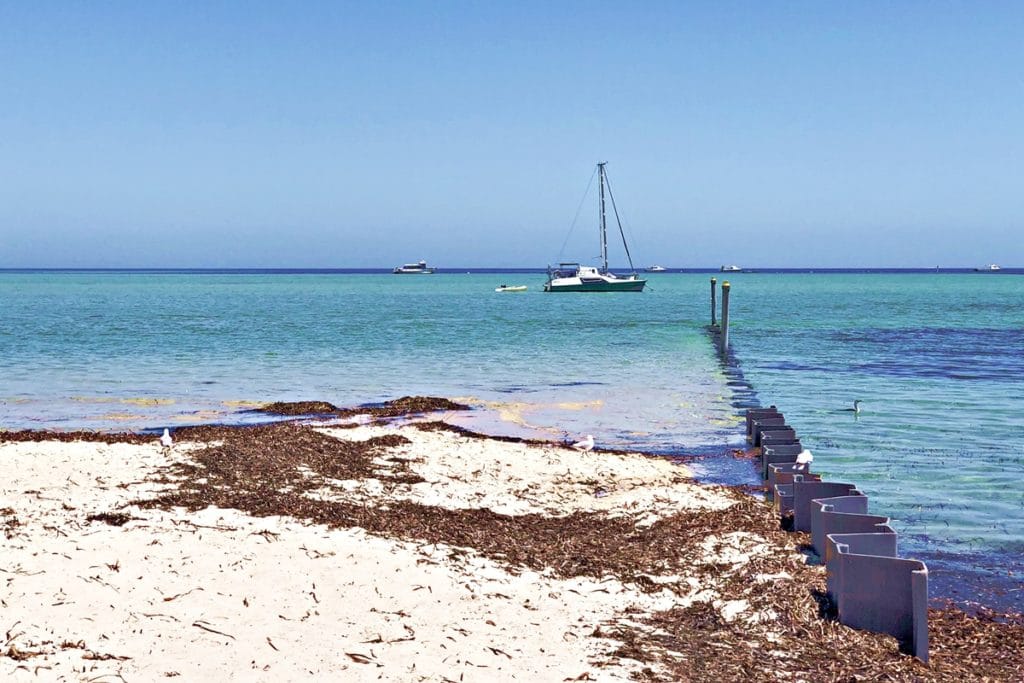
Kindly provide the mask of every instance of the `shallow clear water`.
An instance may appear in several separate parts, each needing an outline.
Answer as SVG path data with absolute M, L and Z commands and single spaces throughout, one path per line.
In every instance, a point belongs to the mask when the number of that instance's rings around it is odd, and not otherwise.
M 162 426 L 165 422 L 245 418 L 237 413 L 247 401 L 322 399 L 344 406 L 412 394 L 450 395 L 500 405 L 506 416 L 561 434 L 594 433 L 606 446 L 639 443 L 658 450 L 678 450 L 680 446 L 719 444 L 735 437 L 735 414 L 729 403 L 729 392 L 698 318 L 707 305 L 690 290 L 697 280 L 678 279 L 643 296 L 554 296 L 541 293 L 542 275 L 512 275 L 532 288 L 524 293 L 494 293 L 506 275 L 256 275 L 77 273 L 0 273 L 3 324 L 0 336 L 1 418 L 5 427 L 128 428 Z
M 600 446 L 635 446 L 666 453 L 726 453 L 740 441 L 739 407 L 758 401 L 779 406 L 815 454 L 815 465 L 828 479 L 855 482 L 870 498 L 872 511 L 893 516 L 904 555 L 927 561 L 935 594 L 1021 610 L 1024 540 L 1024 277 L 1002 274 L 732 274 L 732 341 L 736 366 L 722 370 L 707 334 L 709 286 L 707 274 L 651 275 L 649 291 L 639 295 L 543 294 L 541 274 L 412 276 L 324 274 L 0 273 L 0 424 L 4 428 L 155 428 L 188 422 L 247 421 L 249 401 L 321 399 L 345 406 L 415 394 L 461 396 L 489 409 L 470 418 L 492 430 L 538 429 L 555 438 L 593 433 Z M 700 463 L 707 477 L 753 481 L 753 467 L 725 456 Z M 526 293 L 494 293 L 501 283 L 530 285 Z M 860 416 L 844 410 L 857 398 L 864 400 Z

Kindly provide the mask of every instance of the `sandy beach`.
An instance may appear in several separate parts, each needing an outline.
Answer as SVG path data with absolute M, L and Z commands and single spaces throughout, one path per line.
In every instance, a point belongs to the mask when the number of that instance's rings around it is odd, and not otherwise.
M 969 671 L 999 680 L 1022 666 L 1021 624 L 932 610 L 932 662 L 928 667 L 900 652 L 894 639 L 844 628 L 822 612 L 823 568 L 807 562 L 802 535 L 782 532 L 769 507 L 741 490 L 696 484 L 681 463 L 639 454 L 576 451 L 559 444 L 487 438 L 427 418 L 399 423 L 348 415 L 349 424 L 284 423 L 241 428 L 203 427 L 178 430 L 170 450 L 150 436 L 0 433 L 0 598 L 3 610 L 0 674 L 6 680 L 132 681 L 191 680 L 597 681 L 644 680 L 834 679 L 856 676 L 946 680 Z

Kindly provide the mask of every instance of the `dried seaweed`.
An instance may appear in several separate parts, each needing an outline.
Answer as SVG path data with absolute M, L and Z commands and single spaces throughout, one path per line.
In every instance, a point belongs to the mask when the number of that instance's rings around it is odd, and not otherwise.
M 0 443 L 7 442 L 42 442 L 49 441 L 70 442 L 79 441 L 109 444 L 145 444 L 152 443 L 156 437 L 149 435 L 123 432 L 111 433 L 88 431 L 65 431 L 18 430 L 20 431 L 0 431 Z
M 349 408 L 340 408 L 323 401 L 275 402 L 253 410 L 271 415 L 302 417 L 314 415 L 328 415 L 338 417 L 352 417 L 366 415 L 380 419 L 425 414 L 431 412 L 469 410 L 469 406 L 457 403 L 445 398 L 438 397 L 406 396 L 382 404 Z M 70 442 L 79 441 L 110 444 L 152 444 L 157 437 L 152 434 L 125 432 L 26 430 L 8 431 L 0 429 L 0 442 L 40 442 L 49 441 Z M 205 430 L 218 430 L 226 427 L 222 425 L 201 425 L 171 429 L 175 439 L 182 435 L 194 439 Z
M 377 417 L 395 417 L 404 415 L 421 414 L 432 412 L 470 410 L 469 406 L 457 403 L 445 398 L 435 397 L 407 396 L 387 402 L 380 406 L 373 406 L 368 410 L 361 408 L 348 410 L 354 414 L 363 414 L 368 413 Z
M 431 421 L 427 422 L 416 422 L 410 425 L 421 431 L 428 432 L 444 432 L 456 434 L 465 438 L 483 440 L 497 441 L 507 443 L 518 443 L 530 445 L 552 445 L 551 441 L 499 435 L 488 435 L 442 421 Z
M 17 517 L 14 509 L 7 507 L 0 509 L 0 522 L 4 537 L 9 540 L 18 534 L 17 529 L 22 525 Z
M 332 414 L 339 412 L 341 409 L 328 402 L 318 401 L 300 401 L 298 402 L 274 402 L 254 409 L 254 412 L 260 412 L 275 415 L 296 416 L 309 415 Z
M 255 411 L 269 414 L 290 416 L 331 415 L 341 417 L 349 417 L 357 415 L 368 415 L 378 418 L 386 418 L 441 411 L 468 410 L 469 406 L 456 403 L 448 399 L 438 397 L 406 396 L 378 405 L 371 405 L 352 408 L 341 408 L 323 401 L 275 402 L 255 409 Z
M 103 522 L 112 526 L 122 526 L 128 522 L 135 518 L 128 514 L 123 512 L 105 512 L 91 515 L 87 517 L 87 521 L 98 521 Z

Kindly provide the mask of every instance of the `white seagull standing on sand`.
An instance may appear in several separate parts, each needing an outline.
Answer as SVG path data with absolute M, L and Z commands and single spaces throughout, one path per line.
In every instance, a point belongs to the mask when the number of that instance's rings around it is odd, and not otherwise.
M 576 443 L 572 444 L 572 448 L 582 452 L 588 452 L 593 449 L 595 444 L 594 439 L 592 435 L 588 434 L 585 440 L 580 441 Z
M 167 428 L 165 428 L 161 437 L 160 442 L 164 450 L 168 450 L 173 446 L 173 440 Z

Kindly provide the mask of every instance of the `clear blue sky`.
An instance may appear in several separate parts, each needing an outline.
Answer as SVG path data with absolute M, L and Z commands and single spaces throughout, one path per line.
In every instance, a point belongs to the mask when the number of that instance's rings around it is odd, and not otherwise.
M 958 2 L 301 2 L 297 3 L 219 2 L 0 2 L 0 267 L 375 267 L 423 258 L 442 266 L 542 266 L 557 259 L 596 161 L 606 160 L 638 265 L 693 267 L 738 263 L 748 267 L 1024 265 L 1024 3 Z M 598 253 L 593 205 L 587 204 L 562 257 L 587 261 Z

